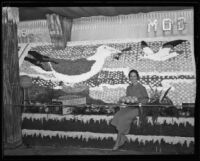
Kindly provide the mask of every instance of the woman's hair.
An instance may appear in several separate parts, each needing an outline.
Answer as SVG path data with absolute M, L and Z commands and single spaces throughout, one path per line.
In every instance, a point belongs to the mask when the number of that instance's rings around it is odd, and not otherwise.
M 134 70 L 129 71 L 129 74 L 128 75 L 130 79 L 130 74 L 133 73 L 135 73 L 137 76 L 138 81 L 140 78 L 138 71 L 133 69 Z

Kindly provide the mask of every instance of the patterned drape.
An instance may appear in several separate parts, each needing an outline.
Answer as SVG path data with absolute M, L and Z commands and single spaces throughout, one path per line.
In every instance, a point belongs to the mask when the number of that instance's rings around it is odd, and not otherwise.
M 193 35 L 193 10 L 188 10 L 166 11 L 151 12 L 147 13 L 130 14 L 128 15 L 122 15 L 110 17 L 104 16 L 82 17 L 83 18 L 74 19 L 73 22 L 71 37 L 71 41 L 97 40 L 116 39 L 126 39 L 151 38 L 169 36 L 178 36 Z M 169 20 L 172 24 L 172 30 L 168 31 L 163 31 L 163 19 L 171 19 Z M 180 25 L 184 25 L 184 30 L 179 31 L 178 29 Z M 157 23 L 156 31 L 154 31 L 154 23 Z M 150 29 L 148 33 L 148 26 L 151 23 Z M 181 18 L 185 19 L 184 20 L 183 24 L 182 23 Z M 154 21 L 157 20 L 157 22 Z
M 51 39 L 51 41 L 54 45 L 56 49 L 64 49 L 66 47 L 67 41 L 69 41 L 71 40 L 71 36 L 72 20 L 65 18 L 67 17 L 62 17 L 58 15 L 54 14 L 47 14 L 47 21 L 50 35 Z
M 22 143 L 21 124 L 21 109 L 20 105 L 22 101 L 21 93 L 22 94 L 19 83 L 19 69 L 18 52 L 17 29 L 17 24 L 15 24 L 19 21 L 18 14 L 19 16 L 18 8 L 6 7 L 4 7 L 2 11 L 2 31 L 3 59 L 3 104 L 4 102 L 3 111 L 3 131 L 4 137 L 3 139 L 5 148 L 6 147 L 14 147 L 18 146 Z

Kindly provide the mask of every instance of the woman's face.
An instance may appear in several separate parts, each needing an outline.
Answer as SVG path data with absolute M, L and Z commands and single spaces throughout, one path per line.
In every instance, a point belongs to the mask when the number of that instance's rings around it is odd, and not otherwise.
M 131 72 L 129 78 L 129 80 L 132 82 L 130 83 L 134 83 L 133 84 L 137 82 L 138 78 L 136 73 L 135 72 Z

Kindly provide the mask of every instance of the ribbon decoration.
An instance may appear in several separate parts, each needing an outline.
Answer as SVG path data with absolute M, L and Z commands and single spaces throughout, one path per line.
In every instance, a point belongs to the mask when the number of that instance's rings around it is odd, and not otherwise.
M 48 14 L 46 15 L 47 19 L 47 22 L 51 39 L 51 41 L 54 45 L 56 49 L 64 49 L 66 46 L 68 40 L 69 42 L 71 38 L 71 34 L 72 20 L 60 16 L 55 14 Z
M 7 21 L 12 22 L 17 24 L 18 22 L 19 24 L 19 9 L 16 7 L 3 7 L 2 10 L 2 16 L 3 14 L 2 19 L 2 23 L 7 23 Z

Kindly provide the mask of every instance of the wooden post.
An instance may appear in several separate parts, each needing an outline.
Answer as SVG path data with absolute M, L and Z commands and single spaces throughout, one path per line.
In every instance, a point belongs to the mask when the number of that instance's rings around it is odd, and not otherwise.
M 17 28 L 17 22 L 19 21 L 19 17 L 18 8 L 10 7 L 3 7 L 2 12 L 2 33 L 3 55 L 3 109 L 3 136 L 4 148 L 14 148 L 22 144 L 21 120 L 21 107 L 19 106 L 12 106 L 14 105 L 18 105 L 22 104 L 22 99 L 23 97 L 19 82 L 19 68 L 18 51 Z

